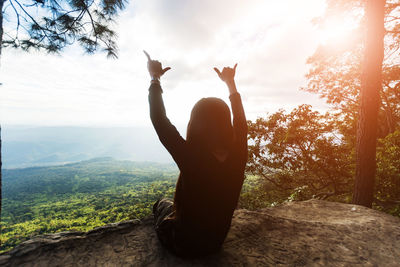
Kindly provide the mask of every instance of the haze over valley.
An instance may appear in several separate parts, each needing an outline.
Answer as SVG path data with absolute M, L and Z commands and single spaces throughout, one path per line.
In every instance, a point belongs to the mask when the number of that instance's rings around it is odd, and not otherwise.
M 111 157 L 116 159 L 138 161 L 146 161 L 164 163 L 168 163 L 173 162 L 172 159 L 160 143 L 153 129 L 149 128 L 129 127 L 98 128 L 82 127 L 40 127 L 18 126 L 6 126 L 2 127 L 3 168 L 19 168 L 35 166 L 55 165 L 80 161 L 100 157 Z

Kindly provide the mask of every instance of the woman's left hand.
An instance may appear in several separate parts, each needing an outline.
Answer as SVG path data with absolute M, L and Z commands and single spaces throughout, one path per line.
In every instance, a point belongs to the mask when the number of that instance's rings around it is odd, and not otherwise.
M 218 68 L 215 67 L 214 69 L 215 71 L 218 75 L 221 80 L 227 83 L 231 83 L 234 82 L 235 73 L 236 71 L 237 63 L 236 63 L 233 68 L 228 67 L 224 67 L 221 73 Z
M 148 62 L 147 65 L 149 73 L 152 79 L 158 79 L 166 72 L 172 68 L 168 67 L 167 67 L 163 69 L 162 66 L 161 62 L 154 60 L 152 60 L 149 54 L 145 51 L 143 51 L 147 57 L 148 58 Z

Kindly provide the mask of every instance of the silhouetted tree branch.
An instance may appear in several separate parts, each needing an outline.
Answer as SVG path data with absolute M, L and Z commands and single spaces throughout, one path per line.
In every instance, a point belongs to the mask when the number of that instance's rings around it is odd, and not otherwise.
M 7 24 L 5 37 L 2 41 L 3 47 L 7 47 L 20 48 L 27 51 L 31 49 L 41 49 L 51 53 L 57 53 L 67 46 L 72 44 L 77 41 L 84 49 L 88 53 L 93 53 L 99 49 L 105 51 L 108 57 L 117 57 L 117 46 L 115 40 L 116 34 L 112 27 L 118 12 L 124 8 L 125 4 L 125 0 L 75 0 L 71 1 L 41 0 L 31 0 L 29 4 L 22 3 L 20 0 L 2 0 L 5 4 L 3 11 L 8 7 L 12 8 L 13 12 L 7 13 Z M 39 16 L 36 14 L 44 14 L 44 16 Z
M 106 52 L 107 56 L 113 58 L 117 58 L 117 46 L 115 41 L 116 35 L 111 26 L 118 14 L 125 6 L 125 0 L 75 0 L 67 1 L 47 0 L 30 0 L 23 2 L 16 0 L 0 0 L 0 58 L 1 56 L 3 47 L 19 48 L 26 51 L 30 51 L 32 49 L 43 50 L 49 53 L 58 53 L 63 50 L 66 46 L 70 45 L 77 41 L 87 53 L 93 53 L 100 49 Z M 1 217 L 1 199 L 2 184 L 1 167 L 1 134 L 0 137 L 0 219 Z M 4 19 L 7 19 L 7 27 L 4 28 Z M 10 12 L 5 12 L 9 6 L 13 10 Z

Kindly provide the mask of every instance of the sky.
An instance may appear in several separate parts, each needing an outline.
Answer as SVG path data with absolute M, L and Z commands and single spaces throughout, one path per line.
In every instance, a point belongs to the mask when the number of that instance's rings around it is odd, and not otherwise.
M 200 1 L 186 0 L 137 0 L 130 2 L 117 20 L 116 30 L 118 34 L 119 58 L 115 60 L 106 58 L 104 52 L 86 56 L 78 46 L 69 47 L 59 55 L 49 55 L 43 52 L 28 53 L 5 48 L 1 59 L 0 80 L 0 122 L 4 125 L 66 126 L 111 126 L 150 127 L 147 96 L 150 79 L 146 67 L 147 60 L 143 53 L 143 48 L 155 59 L 172 68 L 161 79 L 167 113 L 170 120 L 180 128 L 187 124 L 192 106 L 203 97 L 215 96 L 229 102 L 227 87 L 219 79 L 213 69 L 238 64 L 235 80 L 242 97 L 247 118 L 252 120 L 281 109 L 290 110 L 301 104 L 312 104 L 315 109 L 323 111 L 327 108 L 326 104 L 315 95 L 298 90 L 307 83 L 304 76 L 308 68 L 306 60 L 323 40 L 323 33 L 310 21 L 324 12 L 325 0 L 243 0 L 204 0 Z

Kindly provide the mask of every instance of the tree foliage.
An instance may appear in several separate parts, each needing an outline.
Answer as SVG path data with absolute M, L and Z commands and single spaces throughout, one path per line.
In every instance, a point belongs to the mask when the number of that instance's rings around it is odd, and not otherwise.
M 351 199 L 354 180 L 355 158 L 355 148 L 353 143 L 347 141 L 353 138 L 343 135 L 340 131 L 342 122 L 339 115 L 330 113 L 322 114 L 312 110 L 310 106 L 302 105 L 288 113 L 281 111 L 272 114 L 265 118 L 259 118 L 253 122 L 249 122 L 249 159 L 247 169 L 248 173 L 263 179 L 254 182 L 252 187 L 245 190 L 241 197 L 241 207 L 252 209 L 262 208 L 286 201 L 303 200 L 314 198 L 345 202 L 349 203 Z M 400 217 L 400 127 L 396 131 L 378 140 L 377 155 L 377 165 L 374 195 L 374 207 Z
M 86 231 L 107 224 L 127 220 L 140 219 L 152 213 L 152 206 L 159 198 L 166 197 L 173 198 L 178 171 L 174 164 L 162 164 L 143 162 L 118 161 L 105 158 L 58 166 L 38 167 L 19 169 L 4 169 L 4 190 L 3 215 L 1 219 L 0 252 L 8 250 L 35 235 L 71 230 Z M 250 176 L 244 183 L 240 207 L 253 209 L 265 206 L 263 198 L 256 199 L 253 193 L 259 183 L 259 179 Z
M 117 58 L 116 32 L 111 28 L 118 13 L 125 8 L 125 0 L 71 0 L 67 1 L 49 0 L 0 0 L 0 57 L 3 47 L 21 48 L 26 51 L 33 49 L 44 50 L 50 53 L 56 53 L 61 51 L 67 46 L 77 42 L 82 46 L 87 53 L 93 53 L 98 50 L 102 50 L 106 52 L 108 57 Z M 2 173 L 0 167 L 0 216 L 1 218 L 2 190 Z M 1 164 L 2 155 L 0 148 L 0 166 Z
M 275 189 L 286 192 L 285 199 L 296 191 L 297 195 L 296 199 L 308 199 L 314 196 L 324 199 L 328 197 L 342 195 L 348 193 L 351 186 L 351 179 L 353 166 L 350 159 L 352 150 L 346 145 L 345 141 L 335 128 L 336 123 L 335 116 L 331 114 L 321 114 L 317 111 L 313 111 L 309 105 L 301 105 L 288 114 L 281 111 L 275 113 L 265 118 L 260 118 L 254 122 L 249 122 L 249 135 L 250 141 L 248 171 L 255 175 L 264 177 Z
M 317 94 L 329 104 L 331 108 L 325 115 L 314 111 L 308 106 L 300 106 L 287 114 L 281 111 L 249 123 L 249 171 L 256 175 L 265 179 L 265 183 L 261 185 L 267 194 L 253 193 L 263 198 L 270 204 L 283 201 L 319 197 L 335 200 L 350 202 L 354 180 L 356 134 L 359 106 L 359 95 L 361 84 L 364 27 L 364 0 L 328 0 L 325 15 L 315 19 L 316 25 L 322 27 L 327 23 L 337 20 L 349 20 L 349 25 L 355 25 L 343 39 L 321 44 L 308 60 L 310 68 L 306 75 L 307 84 L 302 90 Z M 380 92 L 380 108 L 378 118 L 378 136 L 376 186 L 374 190 L 374 207 L 400 216 L 400 179 L 399 150 L 400 108 L 400 63 L 398 59 L 400 50 L 400 0 L 388 0 L 385 9 L 385 46 L 382 77 L 383 77 L 382 88 Z
M 8 250 L 23 241 L 35 235 L 70 230 L 87 231 L 104 224 L 127 220 L 138 219 L 151 214 L 153 203 L 160 198 L 173 196 L 178 171 L 174 165 L 169 164 L 143 163 L 103 159 L 96 159 L 62 166 L 42 167 L 4 170 L 4 190 L 3 213 L 1 220 L 0 251 Z
M 5 0 L 3 9 L 4 21 L 4 25 L 3 47 L 9 47 L 20 48 L 28 51 L 31 49 L 42 49 L 51 53 L 59 52 L 65 47 L 78 41 L 87 53 L 92 53 L 100 49 L 106 52 L 109 57 L 117 57 L 116 33 L 112 28 L 115 19 L 119 12 L 125 7 L 125 0 L 74 0 L 68 1 L 46 0 L 31 0 L 27 1 L 13 0 Z
M 363 7 L 364 1 L 359 0 L 343 1 L 328 0 L 326 12 L 323 17 L 316 19 L 316 25 L 322 26 L 334 17 L 349 17 L 351 22 L 356 25 L 348 34 L 345 39 L 333 43 L 321 44 L 316 51 L 308 60 L 310 69 L 306 76 L 308 82 L 306 87 L 301 89 L 317 94 L 331 104 L 332 109 L 340 112 L 347 117 L 348 125 L 354 132 L 355 138 L 355 123 L 359 106 L 359 94 L 361 86 L 362 57 L 364 46 L 363 40 L 365 36 L 364 28 L 365 24 Z M 385 9 L 385 47 L 382 74 L 383 83 L 380 93 L 380 107 L 378 136 L 382 138 L 393 132 L 400 123 L 400 67 L 398 59 L 400 51 L 400 0 L 388 0 Z
M 388 135 L 384 138 L 379 140 L 379 144 L 377 148 L 377 175 L 375 193 L 375 201 L 379 208 L 389 213 L 400 216 L 400 128 L 393 133 Z

